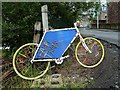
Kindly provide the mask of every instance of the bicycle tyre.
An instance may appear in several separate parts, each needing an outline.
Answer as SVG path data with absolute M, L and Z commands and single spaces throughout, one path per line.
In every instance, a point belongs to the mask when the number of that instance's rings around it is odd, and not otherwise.
M 89 56 L 87 57 L 88 53 L 90 54 L 89 52 L 85 51 L 85 49 L 83 49 L 84 47 L 82 47 L 82 49 L 78 50 L 79 48 L 81 48 L 80 46 L 84 46 L 82 45 L 82 41 L 79 42 L 76 47 L 76 45 L 75 56 L 76 56 L 76 58 L 80 65 L 82 65 L 83 67 L 86 67 L 86 68 L 93 68 L 97 66 L 103 61 L 104 58 L 104 47 L 101 42 L 98 39 L 90 37 L 84 39 L 85 40 L 85 42 L 87 42 L 87 41 L 89 42 L 88 40 L 90 40 L 96 42 L 96 45 L 95 46 L 93 45 L 93 47 L 90 47 L 90 43 L 89 44 L 88 43 L 86 43 L 89 49 L 92 50 L 92 53 L 91 54 L 93 54 L 94 52 L 97 52 L 98 53 L 98 55 L 101 55 L 99 56 L 100 57 L 97 63 L 95 63 L 90 65 L 88 65 L 84 63 L 82 61 L 84 61 L 85 62 L 86 61 L 87 62 L 87 60 L 89 60 L 89 62 L 92 61 L 92 59 L 90 61 Z M 92 50 L 92 49 L 95 49 L 93 48 L 94 47 L 96 46 L 97 47 L 98 44 L 100 48 L 98 48 L 98 52 L 94 50 Z M 84 50 L 84 54 L 78 55 L 79 54 L 79 52 L 81 52 L 82 50 Z M 85 57 L 84 60 L 82 60 L 83 58 L 82 58 L 83 56 Z M 93 42 L 91 42 L 91 45 L 93 44 Z M 97 54 L 96 55 L 92 55 L 92 56 L 96 56 Z M 93 57 L 93 61 L 95 61 Z M 80 59 L 79 57 L 81 57 Z M 78 51 L 80 51 L 78 52 Z M 102 51 L 100 52 L 100 51 Z M 95 58 L 97 58 L 95 57 Z M 92 48 L 92 49 L 91 48 Z M 101 49 L 100 48 L 101 48 Z M 99 49 L 100 49 L 100 50 Z M 93 51 L 94 51 L 94 52 Z
M 50 62 L 43 62 L 42 63 L 46 63 L 45 70 L 40 72 L 42 72 L 40 75 L 39 72 L 40 74 L 39 70 L 42 66 L 41 63 L 41 62 L 33 62 L 33 64 L 31 64 L 30 60 L 31 60 L 34 54 L 36 49 L 38 46 L 38 44 L 36 43 L 29 43 L 27 44 L 26 44 L 22 46 L 18 49 L 17 50 L 14 55 L 13 58 L 13 66 L 14 70 L 18 76 L 19 76 L 24 79 L 31 80 L 37 79 L 43 76 L 47 71 L 50 65 Z M 20 70 L 18 70 L 22 67 L 24 69 Z M 29 53 L 26 53 L 28 49 Z M 36 72 L 37 75 L 36 76 L 34 75 Z M 31 52 L 29 51 L 34 50 Z M 36 65 L 39 67 L 34 66 Z M 33 69 L 34 71 L 35 72 L 32 71 Z M 25 72 L 25 74 L 22 73 Z M 26 48 L 29 47 L 31 48 Z M 23 53 L 25 54 L 20 54 Z M 32 68 L 35 67 L 37 68 Z M 41 66 L 39 66 L 40 64 Z M 29 70 L 28 68 L 29 66 Z M 27 71 L 25 71 L 26 69 Z M 38 75 L 37 73 L 38 71 Z M 32 74 L 33 72 L 33 76 Z M 28 75 L 27 73 L 28 72 Z

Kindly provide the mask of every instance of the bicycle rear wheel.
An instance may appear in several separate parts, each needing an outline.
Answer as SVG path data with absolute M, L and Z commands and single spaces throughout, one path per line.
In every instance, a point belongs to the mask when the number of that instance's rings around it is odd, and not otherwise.
M 89 52 L 85 50 L 84 46 L 82 45 L 82 41 L 79 42 L 76 47 L 75 54 L 76 58 L 80 65 L 84 66 L 82 67 L 93 68 L 97 66 L 101 63 L 104 58 L 104 47 L 100 41 L 95 38 L 89 38 L 91 37 L 87 38 L 84 39 L 86 44 L 88 47 L 92 52 L 93 53 L 89 53 Z
M 27 44 L 26 44 L 20 47 L 15 53 L 13 59 L 13 67 L 15 71 L 20 77 L 24 79 L 31 80 L 39 78 L 43 76 L 47 71 L 50 65 L 50 62 L 34 62 L 32 63 L 30 62 L 33 57 L 34 54 L 38 46 L 38 44 L 34 43 L 29 43 Z

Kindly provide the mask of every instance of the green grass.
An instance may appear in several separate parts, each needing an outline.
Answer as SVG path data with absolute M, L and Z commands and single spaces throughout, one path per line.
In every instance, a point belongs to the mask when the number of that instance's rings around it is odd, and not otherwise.
M 25 80 L 19 77 L 20 76 L 14 76 L 16 77 L 7 78 L 3 80 L 2 79 L 2 84 L 3 88 L 30 88 L 31 84 L 32 86 L 32 81 L 28 80 L 30 81 L 26 80 Z

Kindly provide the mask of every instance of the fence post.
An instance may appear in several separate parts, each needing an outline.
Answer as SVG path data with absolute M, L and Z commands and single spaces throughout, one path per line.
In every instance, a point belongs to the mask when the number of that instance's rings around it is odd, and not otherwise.
M 33 43 L 39 43 L 40 38 L 41 26 L 41 22 L 37 21 L 36 22 L 34 26 L 34 34 Z
M 45 5 L 41 7 L 42 15 L 43 28 L 43 32 L 47 31 L 48 29 L 48 9 L 47 5 Z

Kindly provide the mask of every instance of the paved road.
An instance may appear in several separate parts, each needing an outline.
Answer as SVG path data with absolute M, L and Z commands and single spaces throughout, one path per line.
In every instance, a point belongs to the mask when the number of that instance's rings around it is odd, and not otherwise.
M 88 35 L 86 36 L 91 36 L 105 40 L 109 42 L 117 45 L 118 46 L 120 46 L 120 43 L 119 38 L 120 32 L 112 30 L 108 30 L 104 29 L 100 30 L 102 29 L 95 29 L 97 30 L 93 29 L 80 29 L 81 34 Z M 119 42 L 118 43 L 118 41 L 119 41 Z

